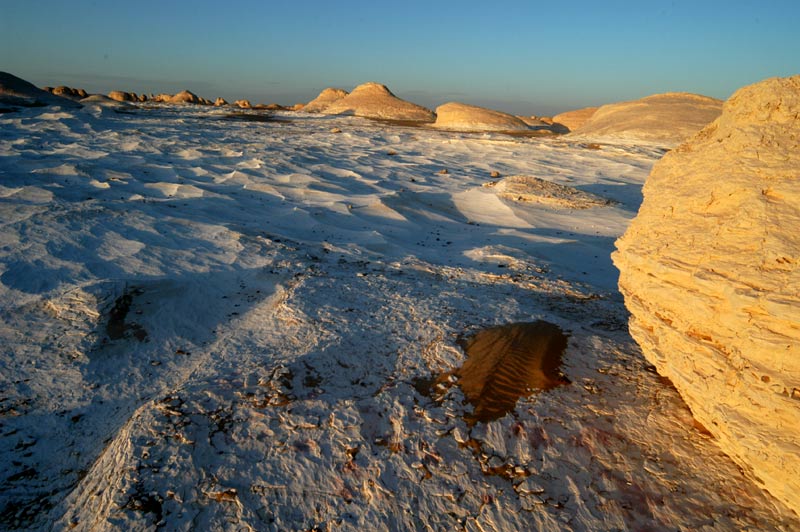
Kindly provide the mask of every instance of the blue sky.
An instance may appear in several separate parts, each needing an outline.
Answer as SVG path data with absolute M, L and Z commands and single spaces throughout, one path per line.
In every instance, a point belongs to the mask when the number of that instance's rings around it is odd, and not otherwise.
M 800 74 L 800 1 L 672 1 L 650 2 L 610 1 L 415 1 L 280 1 L 128 0 L 121 2 L 74 0 L 0 0 L 0 68 L 40 85 L 70 85 L 101 93 L 116 89 L 138 92 L 175 92 L 187 88 L 207 98 L 250 99 L 255 103 L 291 103 L 307 101 L 328 85 L 349 89 L 365 81 L 383 82 L 400 97 L 431 107 L 450 101 L 461 101 L 520 114 L 548 114 L 580 107 L 632 99 L 665 91 L 688 91 L 726 99 L 736 88 L 768 77 Z

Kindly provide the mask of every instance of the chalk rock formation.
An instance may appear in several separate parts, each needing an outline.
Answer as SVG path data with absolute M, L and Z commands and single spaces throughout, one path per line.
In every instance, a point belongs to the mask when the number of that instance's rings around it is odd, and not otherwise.
M 55 95 L 75 100 L 79 100 L 87 97 L 88 95 L 84 89 L 78 89 L 72 88 L 65 86 L 59 86 L 48 91 Z
M 124 102 L 136 102 L 139 98 L 133 93 L 122 91 L 115 91 L 117 90 L 109 92 L 107 96 L 113 100 Z
M 713 433 L 722 449 L 753 474 L 760 484 L 800 514 L 800 285 L 800 76 L 767 80 L 738 90 L 724 105 L 721 116 L 686 143 L 664 156 L 654 167 L 644 187 L 644 201 L 636 218 L 618 241 L 613 260 L 621 272 L 619 285 L 631 314 L 629 330 L 658 371 L 671 379 L 699 421 Z
M 497 195 L 509 200 L 523 202 L 533 202 L 545 206 L 557 208 L 584 209 L 601 206 L 610 205 L 612 201 L 572 187 L 558 184 L 537 177 L 521 175 L 507 176 L 499 181 L 485 183 L 483 186 L 492 188 Z
M 336 88 L 326 88 L 312 101 L 308 102 L 303 109 L 303 111 L 317 113 L 322 112 L 333 103 L 348 95 L 347 91 Z
M 225 99 L 221 97 L 217 97 L 214 103 L 214 106 L 221 107 L 219 106 L 224 106 L 228 105 L 228 103 Z
M 85 106 L 105 107 L 112 108 L 118 108 L 133 107 L 130 103 L 111 99 L 107 96 L 99 94 L 94 94 L 80 100 L 80 103 Z
M 601 139 L 633 139 L 659 144 L 670 147 L 678 145 L 707 125 L 719 116 L 723 103 L 716 99 L 689 93 L 667 93 L 649 96 L 638 100 L 601 106 L 582 126 L 571 130 L 573 135 Z
M 598 109 L 598 107 L 589 107 L 585 108 L 569 111 L 555 115 L 551 120 L 556 124 L 560 124 L 569 131 L 572 131 L 578 129 L 590 119 Z
M 4 108 L 33 107 L 52 105 L 56 105 L 64 107 L 73 107 L 80 105 L 70 99 L 54 95 L 47 91 L 39 88 L 31 83 L 6 72 L 0 72 L 0 107 Z
M 471 105 L 454 102 L 448 102 L 436 108 L 436 119 L 434 126 L 438 128 L 457 131 L 520 131 L 529 129 L 528 125 L 520 119 L 512 115 L 505 113 Z
M 589 120 L 600 107 L 585 107 L 582 109 L 577 109 L 558 114 L 553 117 L 553 122 L 562 126 L 568 130 L 566 131 L 573 131 L 579 128 Z
M 169 100 L 169 103 L 178 104 L 202 104 L 201 98 L 200 98 L 189 90 L 184 90 L 172 96 Z
M 243 99 L 241 100 L 235 100 L 234 105 L 240 107 L 238 108 L 248 109 L 252 108 L 252 106 L 249 100 Z
M 352 115 L 370 118 L 422 122 L 431 122 L 435 121 L 435 115 L 429 110 L 423 107 L 398 98 L 385 86 L 374 82 L 368 82 L 357 87 L 348 95 L 332 103 L 323 110 L 324 114 L 339 114 Z

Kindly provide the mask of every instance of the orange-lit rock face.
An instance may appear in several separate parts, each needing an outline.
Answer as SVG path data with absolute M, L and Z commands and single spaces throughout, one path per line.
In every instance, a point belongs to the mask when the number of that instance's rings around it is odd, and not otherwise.
M 800 348 L 800 119 L 800 77 L 775 78 L 741 89 L 724 104 L 722 116 L 655 165 L 644 187 L 644 201 L 635 220 L 618 242 L 613 258 L 621 272 L 619 285 L 631 314 L 630 330 L 646 356 L 662 374 L 670 378 L 690 406 L 697 420 L 718 438 L 720 446 L 778 498 L 800 513 Z

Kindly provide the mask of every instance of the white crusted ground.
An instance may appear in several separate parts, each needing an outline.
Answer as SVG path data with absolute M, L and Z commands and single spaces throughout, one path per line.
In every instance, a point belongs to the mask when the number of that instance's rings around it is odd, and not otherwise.
M 121 114 L 105 108 L 78 110 L 38 109 L 0 116 L 0 527 L 8 529 L 143 530 L 311 530 L 489 530 L 798 529 L 800 521 L 759 489 L 698 429 L 675 391 L 653 372 L 626 331 L 626 315 L 608 254 L 641 202 L 641 185 L 661 150 L 624 144 L 592 150 L 566 140 L 458 134 L 382 125 L 359 119 L 285 114 L 286 123 L 223 119 L 227 110 L 161 107 Z M 538 319 L 555 322 L 571 334 L 563 371 L 573 383 L 520 401 L 512 415 L 470 428 L 462 418 L 471 409 L 456 385 L 439 401 L 422 394 L 418 380 L 457 367 L 464 360 L 456 338 L 485 326 Z M 578 210 L 505 200 L 483 186 L 491 172 L 535 176 L 615 201 L 611 205 Z M 130 304 L 123 320 L 109 321 L 125 298 Z M 115 325 L 124 338 L 109 338 Z

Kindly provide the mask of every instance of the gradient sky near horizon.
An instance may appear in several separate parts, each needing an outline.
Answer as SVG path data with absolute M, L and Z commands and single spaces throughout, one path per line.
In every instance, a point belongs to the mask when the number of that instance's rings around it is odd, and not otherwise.
M 299 0 L 283 1 L 132 0 L 121 2 L 74 0 L 0 0 L 0 68 L 41 86 L 66 85 L 104 93 L 115 89 L 146 93 L 175 92 L 187 88 L 204 97 L 247 98 L 256 103 L 292 103 L 309 101 L 328 85 L 349 89 L 367 80 L 384 83 L 398 96 L 432 108 L 448 101 L 460 101 L 520 114 L 547 114 L 670 91 L 688 91 L 725 99 L 739 87 L 768 77 L 800 74 L 800 1 L 581 1 L 404 1 L 400 2 Z

